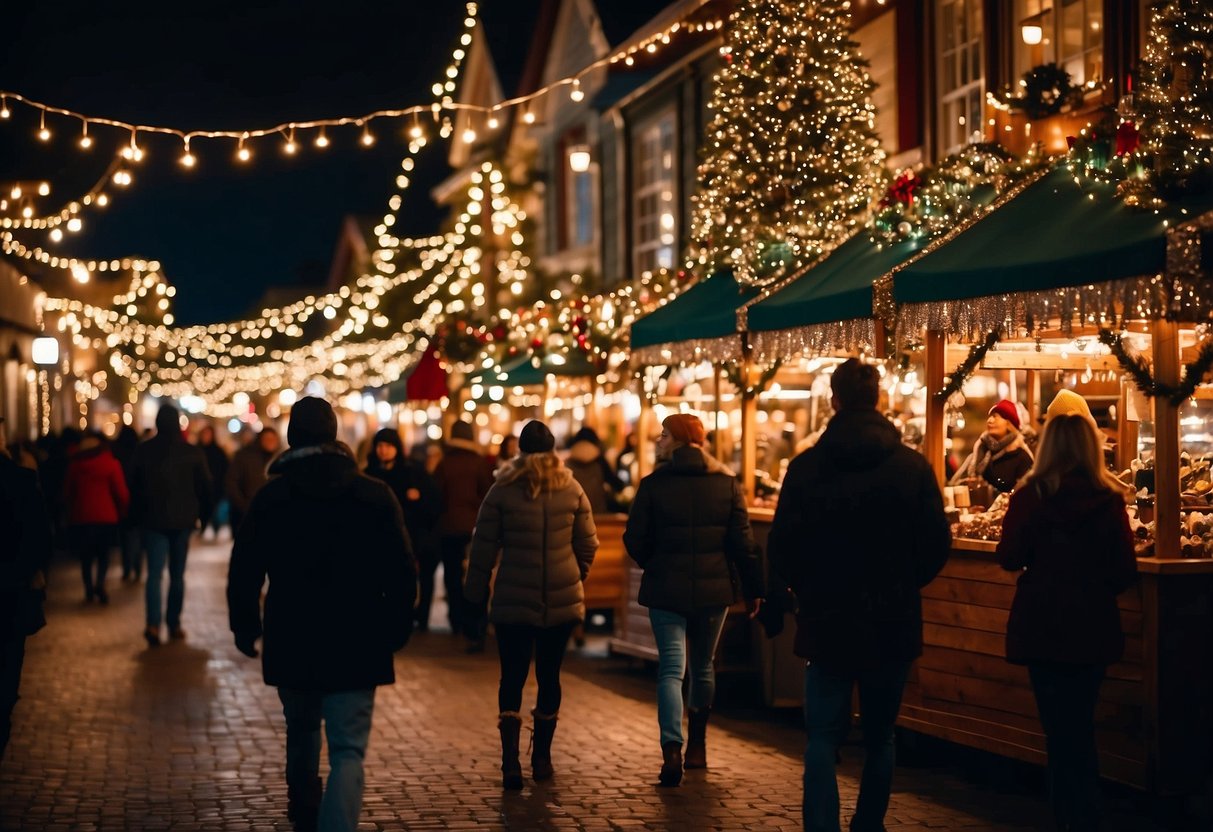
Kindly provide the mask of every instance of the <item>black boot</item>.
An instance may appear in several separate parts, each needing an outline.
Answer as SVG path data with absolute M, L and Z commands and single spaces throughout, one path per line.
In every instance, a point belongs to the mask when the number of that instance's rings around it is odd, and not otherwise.
M 296 832 L 314 832 L 317 828 L 320 805 L 322 794 L 322 782 L 320 777 L 316 776 L 296 785 L 288 784 L 288 819 L 292 822 Z
M 523 783 L 519 758 L 519 745 L 521 726 L 521 718 L 517 712 L 502 712 L 499 716 L 499 727 L 502 749 L 502 788 L 509 790 L 521 790 Z
M 551 761 L 551 747 L 557 722 L 557 714 L 545 715 L 534 709 L 532 713 L 534 724 L 532 739 L 533 745 L 531 760 L 533 779 L 539 781 L 550 779 L 554 773 Z
M 690 709 L 688 714 L 689 730 L 689 736 L 685 752 L 684 765 L 686 769 L 702 769 L 707 768 L 706 752 L 706 730 L 710 712 L 710 708 L 698 709 Z
M 683 775 L 682 754 L 681 744 L 676 742 L 669 742 L 662 745 L 663 763 L 659 775 L 659 782 L 661 786 L 673 787 L 679 785 Z

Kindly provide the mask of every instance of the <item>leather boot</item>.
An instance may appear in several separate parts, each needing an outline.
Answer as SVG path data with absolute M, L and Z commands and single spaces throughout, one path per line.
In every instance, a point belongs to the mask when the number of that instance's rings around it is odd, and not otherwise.
M 518 790 L 522 788 L 523 784 L 519 759 L 519 745 L 521 726 L 521 718 L 517 712 L 502 712 L 499 716 L 499 727 L 502 749 L 502 788 L 509 790 Z
M 681 744 L 676 742 L 669 742 L 662 745 L 663 763 L 659 775 L 659 782 L 661 786 L 671 787 L 679 785 L 683 775 L 682 754 Z
M 711 709 L 705 708 L 698 710 L 689 708 L 688 719 L 689 727 L 687 744 L 685 752 L 684 765 L 686 769 L 702 769 L 707 768 L 706 752 L 706 729 Z
M 317 776 L 296 785 L 288 784 L 288 807 L 287 811 L 288 819 L 292 822 L 296 832 L 314 832 L 317 828 L 319 811 L 322 794 L 322 780 Z
M 557 714 L 543 714 L 536 710 L 532 710 L 534 725 L 532 738 L 533 746 L 531 760 L 533 780 L 540 781 L 550 779 L 554 773 L 551 761 L 551 747 L 557 723 Z

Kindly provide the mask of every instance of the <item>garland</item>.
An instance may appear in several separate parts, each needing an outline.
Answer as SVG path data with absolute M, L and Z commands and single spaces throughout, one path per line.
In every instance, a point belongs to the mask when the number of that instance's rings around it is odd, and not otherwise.
M 1001 329 L 994 329 L 986 337 L 982 344 L 972 346 L 964 362 L 952 372 L 946 385 L 934 394 L 935 401 L 947 401 L 953 395 L 961 390 L 964 384 L 971 376 L 986 354 L 1000 338 Z
M 1109 348 L 1124 371 L 1132 377 L 1137 388 L 1148 397 L 1164 397 L 1173 405 L 1177 406 L 1192 396 L 1196 388 L 1213 367 L 1213 340 L 1206 341 L 1193 361 L 1185 364 L 1181 382 L 1177 386 L 1157 382 L 1151 373 L 1149 364 L 1143 357 L 1129 354 L 1121 337 L 1110 330 L 1100 329 L 1099 340 Z
M 724 366 L 725 378 L 739 391 L 749 398 L 765 391 L 784 361 L 780 358 L 764 368 L 754 386 L 747 386 L 742 376 L 742 368 L 741 364 L 731 363 Z

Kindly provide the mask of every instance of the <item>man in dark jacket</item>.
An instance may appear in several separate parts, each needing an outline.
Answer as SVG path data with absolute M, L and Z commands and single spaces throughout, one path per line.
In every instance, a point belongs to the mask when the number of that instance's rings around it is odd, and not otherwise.
M 45 584 L 44 576 L 51 552 L 52 531 L 44 500 L 38 486 L 37 474 L 18 465 L 9 458 L 0 442 L 0 541 L 4 541 L 0 548 L 0 759 L 2 759 L 11 731 L 11 715 L 17 701 L 26 637 L 43 623 L 41 607 Z
M 833 416 L 817 444 L 792 460 L 785 477 L 767 545 L 772 568 L 785 579 L 799 601 L 795 653 L 807 660 L 804 709 L 808 741 L 805 754 L 803 815 L 805 830 L 839 830 L 839 806 L 834 755 L 849 730 L 852 687 L 858 683 L 866 759 L 852 830 L 882 830 L 893 774 L 893 728 L 910 665 L 922 650 L 921 588 L 931 581 L 945 564 L 951 539 L 939 488 L 927 460 L 901 443 L 897 429 L 876 410 L 879 390 L 877 369 L 851 358 L 836 369 L 831 379 Z
M 453 634 L 467 633 L 475 646 L 482 644 L 483 636 L 478 627 L 472 632 L 467 632 L 469 612 L 465 607 L 462 591 L 464 560 L 480 506 L 493 482 L 493 471 L 473 437 L 474 430 L 471 422 L 457 421 L 451 427 L 443 449 L 443 456 L 434 473 L 442 499 L 442 512 L 438 520 L 439 551 L 444 571 L 444 586 L 447 598 L 448 616 Z M 433 564 L 422 564 L 422 595 L 417 617 L 427 621 L 433 592 L 433 572 L 437 566 Z M 479 622 L 480 616 L 473 614 L 472 619 Z
M 227 472 L 226 484 L 226 494 L 229 501 L 229 521 L 234 539 L 255 495 L 266 484 L 268 467 L 280 448 L 280 437 L 276 429 L 267 426 L 260 431 L 252 442 L 237 451 Z
M 185 639 L 181 623 L 185 587 L 184 576 L 191 532 L 211 512 L 211 481 L 202 451 L 186 442 L 182 434 L 179 410 L 165 403 L 156 415 L 156 435 L 137 447 L 132 467 L 130 487 L 132 517 L 140 526 L 148 564 L 146 591 L 146 625 L 144 635 L 150 646 L 159 646 L 162 615 L 166 618 L 172 639 Z M 166 612 L 162 608 L 162 577 L 167 562 L 169 582 Z
M 293 406 L 288 429 L 289 450 L 271 465 L 271 480 L 258 493 L 235 539 L 226 592 L 236 647 L 247 656 L 256 657 L 255 641 L 263 636 L 265 683 L 278 687 L 286 721 L 286 778 L 288 786 L 288 813 L 297 828 L 356 829 L 362 799 L 363 761 L 370 732 L 375 686 L 395 683 L 392 653 L 404 646 L 412 631 L 417 571 L 400 507 L 386 484 L 360 474 L 349 450 L 336 441 L 337 420 L 331 406 L 321 398 L 305 397 Z M 322 800 L 319 776 L 322 720 L 329 746 L 330 776 Z M 259 596 L 268 577 L 263 622 Z

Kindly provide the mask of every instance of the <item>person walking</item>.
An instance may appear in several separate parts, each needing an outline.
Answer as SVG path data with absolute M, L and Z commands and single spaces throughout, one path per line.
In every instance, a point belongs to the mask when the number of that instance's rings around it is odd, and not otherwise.
M 202 530 L 204 535 L 209 527 L 213 528 L 216 540 L 221 529 L 222 506 L 225 500 L 225 492 L 227 473 L 230 464 L 227 453 L 216 441 L 216 433 L 213 425 L 207 424 L 198 432 L 197 445 L 205 457 L 214 492 L 212 496 L 212 510 L 210 516 L 204 519 Z
M 244 517 L 249 510 L 253 497 L 266 484 L 268 467 L 280 449 L 281 442 L 279 433 L 275 428 L 267 426 L 262 428 L 253 441 L 238 450 L 235 454 L 228 469 L 225 484 L 227 498 L 229 502 L 229 522 L 234 538 Z
M 145 639 L 152 648 L 161 644 L 161 623 L 166 618 L 172 640 L 182 640 L 187 635 L 181 625 L 185 586 L 184 578 L 191 532 L 211 511 L 211 484 L 205 459 L 199 449 L 187 443 L 182 434 L 179 411 L 171 404 L 163 404 L 156 415 L 156 434 L 138 446 L 132 468 L 131 495 L 132 512 L 142 531 L 143 546 L 147 556 L 148 572 L 145 592 L 146 612 Z M 162 603 L 162 579 L 167 564 L 169 579 L 166 611 Z
M 475 440 L 471 422 L 457 421 L 450 428 L 441 459 L 433 473 L 442 498 L 442 509 L 437 523 L 439 557 L 443 566 L 448 615 L 452 635 L 466 635 L 471 643 L 470 649 L 482 649 L 484 633 L 468 630 L 462 590 L 464 561 L 480 505 L 493 483 L 493 472 Z M 421 597 L 417 612 L 419 620 L 428 621 L 434 586 L 433 574 L 438 562 L 432 561 L 421 564 Z
M 364 783 L 363 763 L 370 733 L 376 686 L 394 684 L 393 653 L 407 644 L 412 630 L 416 583 L 414 558 L 401 510 L 388 485 L 360 474 L 352 453 L 336 441 L 337 421 L 332 407 L 323 399 L 305 396 L 293 405 L 287 432 L 289 449 L 271 465 L 272 479 L 257 493 L 235 538 L 227 585 L 230 625 L 238 651 L 249 657 L 257 657 L 256 641 L 262 639 L 264 682 L 277 688 L 286 723 L 286 775 L 289 817 L 299 831 L 352 832 L 358 827 Z M 328 745 L 330 770 L 326 789 L 319 778 L 322 722 Z M 262 617 L 261 592 L 268 578 L 269 583 Z
M 118 531 L 123 581 L 138 581 L 142 575 L 143 555 L 141 533 L 129 512 L 119 521 Z M 129 425 L 123 425 L 111 446 L 111 452 L 121 465 L 125 481 L 129 487 L 133 474 L 133 467 L 135 451 L 139 443 L 138 433 Z
M 1047 420 L 1034 465 L 1010 499 L 996 553 L 1005 570 L 1020 572 L 1007 625 L 1006 655 L 1009 662 L 1027 667 L 1046 740 L 1049 782 L 1054 814 L 1059 831 L 1099 829 L 1099 776 L 1095 729 L 1095 709 L 1107 666 L 1121 660 L 1125 641 L 1116 597 L 1137 581 L 1137 568 L 1122 486 L 1103 466 L 1101 441 L 1093 421 L 1078 410 L 1060 412 Z
M 879 390 L 877 369 L 850 358 L 831 374 L 833 416 L 815 445 L 791 460 L 782 487 L 767 544 L 772 570 L 788 584 L 798 603 L 795 653 L 806 660 L 804 710 L 807 743 L 804 758 L 803 824 L 811 832 L 839 832 L 840 810 L 835 767 L 836 752 L 849 731 L 853 687 L 858 686 L 866 756 L 851 831 L 883 830 L 894 768 L 893 728 L 912 661 L 922 653 L 921 590 L 946 564 L 951 538 L 938 484 L 927 460 L 902 443 L 900 433 L 877 409 Z
M 441 496 L 433 476 L 421 465 L 413 461 L 405 453 L 398 431 L 384 428 L 375 434 L 365 473 L 369 476 L 384 482 L 388 485 L 402 508 L 406 529 L 418 561 L 424 559 L 431 562 L 436 561 L 434 531 L 441 503 Z M 428 613 L 424 619 L 418 613 L 416 617 L 416 629 L 421 632 L 428 631 Z M 432 594 L 432 571 L 430 577 Z
M 624 485 L 604 457 L 601 442 L 596 432 L 591 427 L 582 427 L 574 436 L 570 445 L 566 464 L 585 492 L 596 515 L 616 511 L 618 493 L 623 489 Z
M 757 615 L 764 593 L 760 553 L 753 539 L 741 485 L 734 474 L 704 450 L 706 431 L 697 416 L 679 413 L 666 417 L 656 445 L 658 467 L 639 483 L 622 538 L 628 554 L 643 570 L 638 602 L 647 607 L 659 654 L 657 705 L 663 761 L 658 778 L 662 786 L 677 786 L 681 781 L 684 768 L 707 768 L 706 731 L 715 691 L 714 654 L 730 605 L 738 599 L 737 581 L 751 619 Z M 689 737 L 683 758 L 683 682 L 689 660 L 690 670 L 688 705 Z
M 112 454 L 100 434 L 92 431 L 85 433 L 70 458 L 64 485 L 68 524 L 68 541 L 73 552 L 80 560 L 86 603 L 97 599 L 102 605 L 109 602 L 105 585 L 111 550 L 119 543 L 118 534 L 119 524 L 129 512 L 129 492 L 121 466 Z
M 554 451 L 555 438 L 545 424 L 533 419 L 522 428 L 519 438 L 520 455 L 503 468 L 484 499 L 476 519 L 464 592 L 469 606 L 487 604 L 490 581 L 495 570 L 490 617 L 496 633 L 501 669 L 498 700 L 503 789 L 521 789 L 523 784 L 519 759 L 522 695 L 533 657 L 538 685 L 531 762 L 533 780 L 542 781 L 553 777 L 551 749 L 561 702 L 560 669 L 570 635 L 585 614 L 583 585 L 599 545 L 589 499 Z

